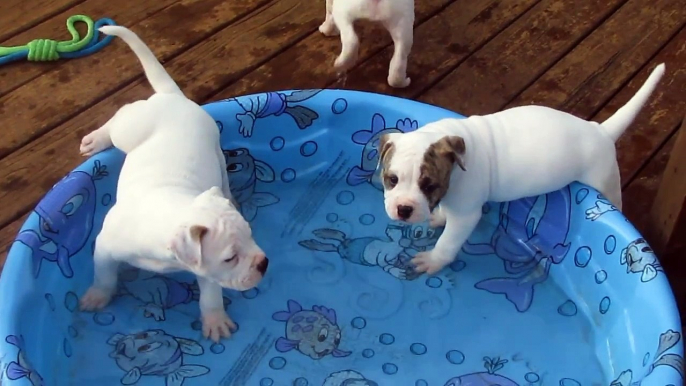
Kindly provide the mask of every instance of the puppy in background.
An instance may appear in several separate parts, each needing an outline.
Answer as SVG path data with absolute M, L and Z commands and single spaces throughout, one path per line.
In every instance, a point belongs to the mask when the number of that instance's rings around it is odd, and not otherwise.
M 488 201 L 505 202 L 552 192 L 577 181 L 595 188 L 621 210 L 622 204 L 620 174 L 616 158 L 615 142 L 633 121 L 654 90 L 666 70 L 662 63 L 653 72 L 632 99 L 603 123 L 590 122 L 564 112 L 541 106 L 523 106 L 484 116 L 474 116 L 464 119 L 444 119 L 429 124 L 413 132 L 386 134 L 380 138 L 382 176 L 386 212 L 391 219 L 415 223 L 429 219 L 432 227 L 446 226 L 432 251 L 420 252 L 412 261 L 420 272 L 434 273 L 451 263 L 480 220 L 482 207 Z
M 232 202 L 225 162 L 215 121 L 197 104 L 187 98 L 148 48 L 135 33 L 121 26 L 103 26 L 99 31 L 122 38 L 137 56 L 155 93 L 150 98 L 125 105 L 104 125 L 83 138 L 80 149 L 82 155 L 89 156 L 113 146 L 127 153 L 118 182 L 116 202 L 107 214 L 101 231 L 96 239 L 94 254 L 94 283 L 80 300 L 80 308 L 85 311 L 101 309 L 109 303 L 116 289 L 119 263 L 126 262 L 139 268 L 161 273 L 185 270 L 196 274 L 200 292 L 199 302 L 204 336 L 216 341 L 229 336 L 236 326 L 224 310 L 222 287 L 243 291 L 257 286 L 266 271 L 269 262 L 263 251 L 253 240 L 250 227 Z
M 327 36 L 334 36 L 340 33 L 342 48 L 341 52 L 334 64 L 335 69 L 341 74 L 353 66 L 358 59 L 359 40 L 352 23 L 359 19 L 365 19 L 382 23 L 391 35 L 394 43 L 394 52 L 389 67 L 388 84 L 393 87 L 402 88 L 409 86 L 411 81 L 406 73 L 407 67 L 407 60 L 413 45 L 414 0 L 326 0 L 326 18 L 323 24 L 319 27 L 319 31 Z

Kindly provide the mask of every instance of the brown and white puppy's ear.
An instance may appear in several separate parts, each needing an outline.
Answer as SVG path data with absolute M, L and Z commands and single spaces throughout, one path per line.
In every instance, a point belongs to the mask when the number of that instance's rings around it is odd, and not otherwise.
M 379 140 L 379 144 L 378 148 L 380 149 L 379 157 L 379 161 L 377 165 L 377 171 L 380 167 L 382 173 L 381 180 L 385 190 L 389 190 L 393 188 L 397 182 L 397 177 L 395 180 L 391 180 L 391 176 L 389 176 L 388 171 L 391 160 L 395 152 L 395 145 L 393 141 L 393 136 L 397 136 L 398 133 L 383 134 Z
M 448 159 L 451 163 L 456 164 L 464 171 L 466 171 L 463 160 L 463 157 L 466 151 L 464 139 L 459 136 L 447 136 L 439 140 L 435 144 L 440 155 Z
M 193 269 L 199 268 L 202 264 L 202 244 L 203 238 L 209 230 L 208 228 L 202 225 L 192 225 L 190 226 L 181 226 L 177 232 L 173 237 L 170 244 L 170 248 L 172 252 L 179 261 L 185 265 Z
M 465 143 L 462 137 L 456 136 L 446 136 L 430 145 L 425 152 L 423 161 L 420 167 L 420 176 L 418 182 L 418 186 L 428 201 L 430 212 L 434 209 L 447 192 L 449 187 L 450 179 L 453 168 L 457 164 L 461 169 L 466 171 L 463 159 L 466 150 Z

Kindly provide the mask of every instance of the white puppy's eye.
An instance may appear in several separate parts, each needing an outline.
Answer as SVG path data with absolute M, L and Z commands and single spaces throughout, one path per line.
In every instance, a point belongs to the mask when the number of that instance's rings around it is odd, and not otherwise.
M 233 256 L 224 260 L 224 262 L 228 262 L 227 263 L 232 261 L 237 258 L 237 256 L 239 255 L 235 254 Z

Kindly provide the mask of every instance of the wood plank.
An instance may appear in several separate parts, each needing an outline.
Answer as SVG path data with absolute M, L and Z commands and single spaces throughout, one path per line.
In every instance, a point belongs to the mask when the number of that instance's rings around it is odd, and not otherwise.
M 142 76 L 142 69 L 137 59 L 123 42 L 117 39 L 97 55 L 66 62 L 55 71 L 43 75 L 0 98 L 0 125 L 3 129 L 3 135 L 0 139 L 0 157 L 3 157 L 70 118 L 83 111 L 94 103 L 105 98 L 114 91 Z M 182 0 L 131 27 L 144 40 L 161 60 L 167 60 L 177 55 L 193 45 L 206 39 L 256 8 L 267 0 L 249 0 L 239 2 L 220 0 Z M 200 64 L 208 62 L 200 60 Z
M 267 5 L 239 23 L 232 25 L 168 62 L 165 66 L 174 79 L 180 84 L 188 97 L 199 102 L 204 101 L 217 86 L 225 85 L 237 79 L 248 69 L 255 68 L 272 58 L 285 47 L 292 45 L 316 29 L 324 11 L 323 4 L 314 8 L 309 1 L 293 0 L 282 0 Z M 0 224 L 5 225 L 33 208 L 38 200 L 57 181 L 83 160 L 78 154 L 78 146 L 82 136 L 107 121 L 123 104 L 149 97 L 152 91 L 144 79 L 140 79 L 100 102 L 14 153 L 0 161 L 0 202 L 13 203 L 0 210 Z M 159 29 L 150 27 L 153 31 Z
M 417 3 L 419 25 L 415 27 L 414 45 L 407 68 L 413 83 L 405 90 L 391 89 L 386 83 L 388 67 L 393 50 L 390 39 L 384 37 L 380 42 L 364 38 L 370 31 L 361 31 L 361 48 L 359 65 L 349 72 L 345 87 L 405 96 L 415 94 L 437 79 L 441 74 L 448 71 L 460 61 L 503 29 L 540 0 L 512 0 L 505 2 L 497 0 L 456 0 L 441 12 L 432 17 L 429 12 L 422 14 Z M 340 51 L 340 41 L 336 38 L 324 38 L 318 35 L 310 37 L 244 77 L 235 84 L 221 91 L 214 99 L 220 99 L 232 96 L 271 90 L 295 88 L 321 88 L 330 86 L 338 80 L 332 69 L 333 61 Z M 431 17 L 424 22 L 426 15 Z M 325 62 L 326 66 L 316 65 Z
M 17 46 L 26 44 L 34 39 L 43 38 L 48 38 L 60 41 L 70 39 L 66 26 L 66 21 L 71 15 L 80 14 L 89 16 L 95 21 L 103 17 L 108 17 L 114 20 L 118 25 L 132 26 L 147 18 L 179 0 L 133 1 L 120 2 L 120 6 L 112 7 L 112 0 L 88 0 L 64 12 L 58 14 L 38 25 L 11 38 L 2 45 L 7 46 Z M 16 62 L 8 65 L 0 66 L 0 97 L 46 72 L 56 71 L 66 63 L 61 62 L 39 63 Z M 84 37 L 86 30 L 82 23 L 77 23 L 77 28 Z
M 506 108 L 530 104 L 541 104 L 568 112 L 585 119 L 590 119 L 658 52 L 683 26 L 686 19 L 686 11 L 681 0 L 656 1 L 648 5 L 642 0 L 631 0 L 622 7 L 516 98 L 509 103 Z M 639 77 L 639 84 L 645 81 L 645 77 Z M 673 68 L 677 63 L 667 63 Z
M 625 0 L 547 0 L 538 4 L 525 15 L 468 59 L 421 97 L 422 101 L 437 105 L 469 115 L 491 113 L 501 109 L 595 29 L 604 20 L 626 2 Z
M 660 84 L 632 125 L 620 138 L 617 144 L 619 165 L 623 181 L 627 182 L 633 179 L 649 157 L 659 145 L 664 142 L 668 136 L 680 122 L 686 109 L 686 58 L 686 27 L 682 27 L 680 31 L 651 62 L 640 71 L 593 119 L 599 121 L 606 119 L 625 103 L 629 100 L 643 83 L 652 69 L 659 63 L 666 62 L 666 72 Z
M 84 1 L 85 0 L 34 0 L 30 1 L 24 0 L 2 0 L 2 9 L 0 13 L 0 44 L 5 45 L 5 40 L 18 33 L 34 26 L 49 18 L 54 15 L 66 10 Z
M 683 237 L 686 233 L 686 119 L 682 119 L 682 126 L 674 136 L 675 140 L 659 186 L 650 213 L 648 227 L 651 231 L 646 236 L 651 235 L 651 245 L 657 253 L 668 253 L 686 246 L 686 241 Z

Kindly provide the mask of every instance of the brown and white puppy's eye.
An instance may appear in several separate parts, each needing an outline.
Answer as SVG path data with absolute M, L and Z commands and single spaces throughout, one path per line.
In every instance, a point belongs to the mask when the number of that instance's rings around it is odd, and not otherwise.
M 420 167 L 420 176 L 418 182 L 418 186 L 426 198 L 429 205 L 430 211 L 434 209 L 447 192 L 453 168 L 457 164 L 462 170 L 466 170 L 463 159 L 466 150 L 463 138 L 458 136 L 445 136 L 428 147 L 424 155 L 423 161 Z
M 236 260 L 238 256 L 239 255 L 235 254 L 232 257 L 225 259 L 224 260 L 225 263 L 230 263 L 234 261 L 236 261 Z
M 385 134 L 380 137 L 379 142 L 379 148 L 381 149 L 379 159 L 379 164 L 382 169 L 383 177 L 382 181 L 385 188 L 389 190 L 395 187 L 398 182 L 398 178 L 395 174 L 388 172 L 388 168 L 390 164 L 392 158 L 395 152 L 395 147 L 394 143 L 390 142 L 390 136 L 387 134 Z
M 392 174 L 386 174 L 388 175 L 384 175 L 384 184 L 388 190 L 392 189 L 396 186 L 398 182 L 398 178 L 396 175 Z

